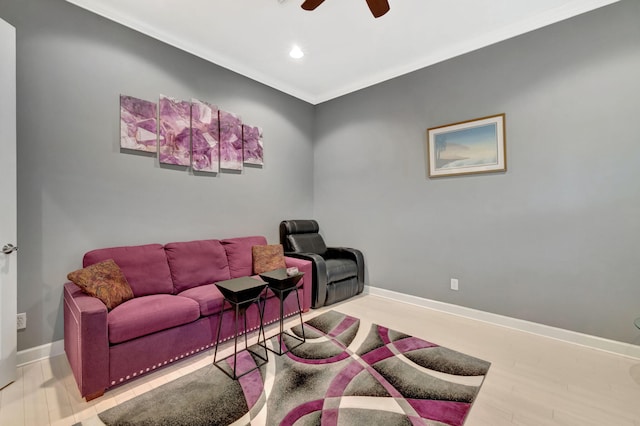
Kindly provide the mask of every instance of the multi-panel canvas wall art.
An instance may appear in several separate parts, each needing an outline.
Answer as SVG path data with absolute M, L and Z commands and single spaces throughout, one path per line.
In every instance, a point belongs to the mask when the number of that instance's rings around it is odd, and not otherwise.
M 263 156 L 263 152 L 262 129 L 259 127 L 243 125 L 243 156 L 245 164 L 257 165 L 262 166 L 264 161 Z
M 241 172 L 244 164 L 262 167 L 264 163 L 263 136 L 261 127 L 243 124 L 239 116 L 233 113 L 219 110 L 217 106 L 201 100 L 182 101 L 160 94 L 159 103 L 155 103 L 127 95 L 120 95 L 121 148 L 154 153 L 158 152 L 159 163 L 189 167 L 195 172 L 217 173 L 222 169 Z
M 184 166 L 190 166 L 190 160 L 190 102 L 186 101 L 180 101 L 161 95 L 159 105 L 160 128 L 159 147 L 159 157 L 160 163 Z
M 154 153 L 157 152 L 157 107 L 156 103 L 140 99 L 130 96 L 120 95 L 120 144 L 121 148 Z
M 242 133 L 242 126 L 240 118 L 236 115 L 232 113 L 220 110 L 219 112 L 220 128 L 220 168 L 234 170 L 242 170 L 243 166 Z
M 218 108 L 210 104 L 196 99 L 192 99 L 191 108 L 191 133 L 192 155 L 191 165 L 194 171 L 218 173 L 219 169 L 219 121 Z

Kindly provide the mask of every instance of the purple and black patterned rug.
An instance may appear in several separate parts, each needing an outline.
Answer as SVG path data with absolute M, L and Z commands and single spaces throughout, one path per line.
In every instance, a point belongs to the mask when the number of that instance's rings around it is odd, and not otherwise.
M 269 363 L 236 381 L 232 380 L 214 366 L 205 367 L 101 413 L 98 418 L 81 424 L 132 425 L 267 425 L 298 426 L 321 425 L 462 425 L 481 387 L 490 363 L 375 324 L 368 323 L 332 310 L 305 322 L 306 342 L 281 357 L 269 353 Z M 238 361 L 239 370 L 255 364 L 254 356 L 244 351 Z M 298 342 L 285 335 L 283 343 L 295 346 Z M 292 334 L 301 335 L 300 325 L 289 330 Z M 275 348 L 279 342 L 274 338 L 267 342 Z

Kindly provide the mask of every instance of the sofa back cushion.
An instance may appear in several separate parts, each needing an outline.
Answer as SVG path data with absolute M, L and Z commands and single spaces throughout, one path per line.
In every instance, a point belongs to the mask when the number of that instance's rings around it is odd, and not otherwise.
M 174 290 L 169 267 L 163 246 L 159 244 L 147 244 L 149 245 L 114 247 L 110 248 L 97 249 L 86 253 L 83 258 L 83 268 L 112 258 L 120 268 L 136 297 L 154 294 L 171 294 Z
M 168 243 L 164 247 L 169 265 L 174 288 L 176 293 L 195 287 L 220 281 L 230 279 L 229 267 L 226 252 L 219 240 L 198 240 L 197 241 Z
M 252 247 L 255 245 L 267 245 L 266 237 L 261 236 L 252 236 L 220 240 L 226 252 L 231 278 L 236 278 L 246 276 L 251 276 L 253 273 L 253 266 Z

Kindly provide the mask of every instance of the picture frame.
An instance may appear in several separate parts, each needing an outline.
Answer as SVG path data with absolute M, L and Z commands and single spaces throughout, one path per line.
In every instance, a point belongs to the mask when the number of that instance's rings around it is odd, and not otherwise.
M 500 114 L 434 127 L 427 129 L 427 169 L 429 178 L 496 172 L 506 172 L 507 168 L 506 157 L 506 114 Z

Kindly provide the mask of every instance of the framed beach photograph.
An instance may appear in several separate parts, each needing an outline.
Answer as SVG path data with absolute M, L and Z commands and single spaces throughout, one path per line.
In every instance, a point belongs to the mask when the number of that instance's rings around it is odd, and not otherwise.
M 427 130 L 427 149 L 428 177 L 432 178 L 437 177 L 506 171 L 505 113 L 431 128 Z

